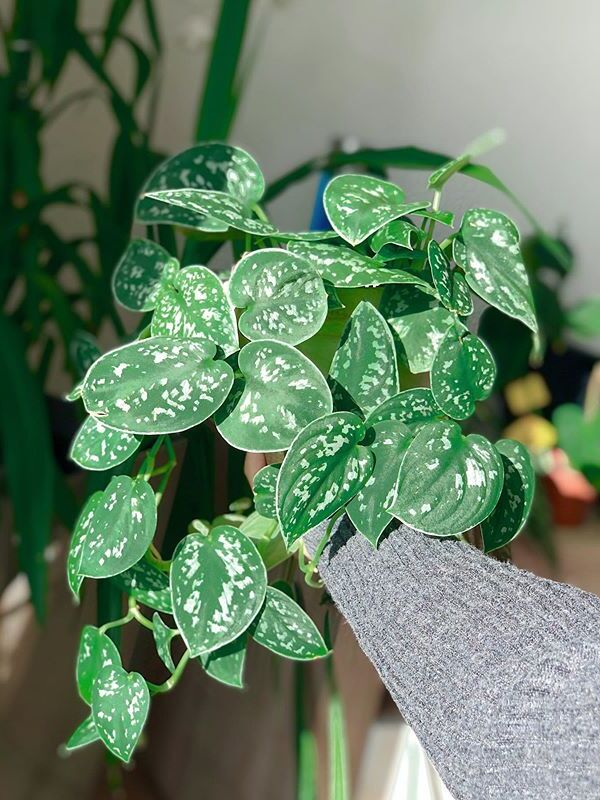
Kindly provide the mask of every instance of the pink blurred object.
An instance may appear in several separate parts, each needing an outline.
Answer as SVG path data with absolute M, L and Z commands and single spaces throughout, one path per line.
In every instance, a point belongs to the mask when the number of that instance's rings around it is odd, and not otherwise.
M 591 508 L 597 499 L 598 494 L 582 473 L 572 468 L 569 464 L 566 454 L 561 449 L 554 449 L 552 453 L 553 463 L 549 473 L 545 476 L 544 480 L 552 510 L 553 520 L 557 525 L 566 526 L 579 526 L 584 522 Z

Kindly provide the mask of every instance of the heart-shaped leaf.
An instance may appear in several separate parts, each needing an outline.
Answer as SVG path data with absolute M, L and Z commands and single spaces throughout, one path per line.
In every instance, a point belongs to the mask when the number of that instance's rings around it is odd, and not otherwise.
M 486 301 L 506 314 L 521 321 L 535 333 L 538 329 L 533 299 L 527 274 L 520 251 L 518 230 L 510 219 L 499 212 L 486 209 L 471 209 L 464 214 L 460 230 L 462 241 L 454 239 L 454 260 L 464 269 L 468 285 Z
M 202 266 L 190 266 L 174 275 L 171 280 L 164 282 L 158 294 L 151 325 L 152 336 L 176 337 L 190 339 L 207 339 L 220 346 L 227 356 L 239 348 L 235 312 L 230 303 L 221 280 L 209 268 Z
M 257 163 L 249 154 L 237 147 L 217 142 L 196 145 L 163 162 L 153 173 L 144 187 L 142 194 L 159 190 L 189 188 L 225 192 L 238 200 L 243 205 L 248 207 L 260 200 L 264 192 L 264 179 Z M 149 224 L 169 223 L 209 231 L 226 230 L 226 225 L 201 213 L 187 211 L 142 196 L 138 202 L 136 213 L 137 220 Z
M 84 579 L 80 572 L 85 541 L 97 507 L 104 496 L 102 491 L 97 491 L 88 498 L 76 522 L 71 538 L 66 567 L 68 584 L 77 603 L 79 603 L 79 593 Z
M 535 490 L 535 471 L 527 448 L 516 440 L 504 439 L 498 441 L 495 446 L 502 458 L 504 469 L 504 482 L 499 501 L 494 510 L 481 524 L 481 531 L 485 553 L 506 545 L 518 535 L 526 523 L 533 501 Z
M 384 318 L 372 304 L 363 300 L 355 309 L 348 322 L 330 369 L 330 383 L 336 409 L 362 412 L 366 416 L 378 406 L 399 391 L 399 381 L 394 342 L 390 329 Z
M 80 377 L 83 377 L 91 365 L 100 357 L 101 352 L 96 338 L 86 331 L 79 329 L 74 335 L 70 343 L 69 352 L 74 365 Z
M 140 445 L 141 439 L 128 433 L 108 428 L 100 421 L 93 417 L 88 417 L 80 428 L 72 443 L 69 455 L 70 459 L 86 470 L 99 471 L 106 470 L 117 466 L 125 461 L 136 452 Z
M 225 646 L 200 657 L 200 661 L 206 673 L 219 682 L 231 687 L 240 689 L 244 687 L 243 677 L 247 651 L 248 633 L 246 630 L 242 635 Z
M 145 239 L 136 239 L 130 242 L 121 259 L 114 270 L 112 278 L 112 290 L 116 301 L 129 310 L 140 312 L 152 310 L 155 304 L 156 296 L 163 273 L 167 267 L 169 274 L 177 270 L 177 263 L 163 247 L 156 243 Z
M 264 600 L 267 582 L 264 564 L 254 544 L 234 526 L 219 525 L 206 534 L 190 534 L 181 541 L 176 550 L 171 569 L 171 586 L 174 618 L 192 657 L 211 652 L 233 641 L 247 629 L 260 609 Z
M 388 222 L 410 213 L 416 209 L 428 208 L 429 203 L 404 204 L 404 191 L 395 185 L 387 181 L 367 175 L 343 174 L 333 178 L 325 189 L 323 199 L 325 211 L 333 229 L 345 240 L 356 246 Z
M 326 281 L 339 288 L 369 287 L 387 284 L 416 284 L 426 292 L 433 293 L 432 287 L 421 278 L 403 270 L 388 268 L 379 260 L 371 258 L 346 247 L 336 245 L 295 242 L 289 245 L 288 249 L 308 261 L 316 272 Z
M 409 287 L 403 287 L 397 291 L 394 310 L 395 315 L 390 317 L 384 312 L 390 326 L 399 339 L 402 346 L 399 355 L 413 373 L 430 371 L 436 353 L 447 331 L 454 324 L 454 314 L 436 303 L 431 297 Z
M 106 578 L 119 574 L 137 563 L 143 556 L 152 541 L 155 532 L 157 519 L 155 497 L 151 486 L 144 480 L 123 475 L 113 477 L 100 500 L 94 509 L 92 518 L 89 522 L 82 550 L 81 562 L 79 570 L 81 575 L 97 578 Z
M 172 674 L 175 670 L 175 665 L 171 653 L 171 643 L 173 638 L 178 635 L 178 631 L 175 630 L 166 625 L 158 613 L 155 612 L 152 619 L 153 626 L 152 631 L 155 643 L 157 653 L 163 663 Z
M 239 330 L 250 340 L 267 339 L 292 344 L 303 342 L 318 332 L 324 323 L 328 310 L 327 294 L 322 280 L 306 260 L 285 250 L 274 248 L 269 248 L 246 254 L 237 264 L 229 282 L 229 295 L 234 305 L 244 310 L 239 319 Z
M 91 713 L 76 729 L 72 734 L 64 746 L 65 751 L 70 752 L 93 743 L 99 741 L 100 737 L 93 720 Z
M 76 665 L 76 678 L 80 697 L 89 705 L 91 701 L 93 684 L 99 672 L 106 666 L 121 666 L 121 659 L 118 649 L 111 639 L 94 626 L 87 625 L 82 629 Z
M 134 342 L 107 353 L 94 363 L 86 377 L 83 389 L 83 399 L 87 410 L 108 426 L 134 434 L 174 433 L 193 427 L 206 419 L 219 408 L 227 396 L 233 383 L 233 371 L 226 362 L 213 360 L 216 350 L 214 343 L 204 340 L 185 340 L 157 337 L 151 339 Z
M 215 417 L 218 429 L 225 440 L 238 449 L 254 452 L 273 452 L 286 449 L 295 437 L 308 423 L 332 410 L 331 393 L 323 376 L 308 358 L 294 348 L 281 342 L 260 341 L 248 344 L 240 350 L 238 365 L 243 377 L 238 391 L 234 393 Z
M 250 634 L 255 641 L 278 655 L 294 660 L 303 661 L 313 660 L 327 656 L 329 651 L 317 627 L 305 611 L 286 593 L 272 586 L 268 586 L 264 605 Z
M 276 499 L 278 516 L 283 536 L 288 548 L 302 535 L 344 506 L 366 482 L 373 469 L 373 456 L 370 449 L 360 444 L 366 433 L 364 422 L 357 415 L 347 412 L 337 412 L 313 421 L 301 431 L 291 445 L 279 473 Z
M 123 762 L 128 763 L 141 735 L 149 710 L 149 690 L 143 677 L 137 672 L 128 673 L 119 666 L 107 666 L 99 672 L 94 684 L 92 694 L 92 710 L 93 720 L 99 735 L 108 750 Z
M 254 218 L 250 210 L 237 199 L 219 191 L 208 191 L 189 189 L 177 189 L 154 192 L 150 192 L 146 197 L 174 207 L 179 207 L 183 209 L 206 217 L 210 217 L 222 225 L 258 236 L 267 236 L 276 230 L 271 224 Z
M 398 421 L 404 423 L 414 434 L 425 424 L 440 418 L 442 414 L 441 410 L 437 405 L 429 388 L 418 387 L 403 391 L 385 401 L 371 413 L 367 419 L 367 424 L 372 425 L 385 421 Z
M 403 250 L 413 250 L 416 245 L 425 234 L 424 232 L 411 223 L 405 220 L 398 219 L 389 222 L 376 232 L 373 236 L 370 242 L 370 247 L 379 257 L 386 259 L 398 257 L 398 249 Z
M 470 333 L 461 333 L 454 326 L 448 330 L 435 356 L 431 370 L 431 389 L 437 405 L 450 417 L 461 420 L 470 417 L 475 409 L 476 402 L 485 399 L 491 394 L 496 376 L 496 368 L 493 356 L 483 341 Z
M 493 511 L 501 494 L 503 482 L 503 464 L 499 454 L 484 437 L 474 434 L 464 437 L 459 426 L 453 421 L 431 422 L 419 431 L 407 449 L 400 471 L 395 497 L 388 510 L 403 522 L 420 531 L 438 536 L 449 536 L 462 533 L 477 525 Z
M 277 519 L 275 498 L 276 490 L 276 484 L 279 472 L 280 465 L 276 464 L 272 464 L 264 467 L 257 472 L 254 478 L 253 484 L 254 502 L 256 510 L 262 517 L 273 519 Z
M 378 422 L 372 426 L 373 438 L 370 447 L 375 457 L 373 473 L 347 506 L 347 513 L 354 526 L 376 547 L 382 533 L 394 517 L 384 509 L 392 502 L 400 467 L 407 448 L 412 438 L 411 430 L 402 422 L 387 420 Z
M 147 561 L 141 560 L 126 571 L 112 578 L 113 582 L 124 592 L 138 602 L 150 608 L 167 613 L 172 613 L 171 595 L 168 576 Z

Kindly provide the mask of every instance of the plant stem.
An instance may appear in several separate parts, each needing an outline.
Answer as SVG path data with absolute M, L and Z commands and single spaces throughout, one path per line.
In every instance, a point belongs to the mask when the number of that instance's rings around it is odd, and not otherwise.
M 305 575 L 305 582 L 314 588 L 321 588 L 323 584 L 320 582 L 313 581 L 312 576 L 317 569 L 320 558 L 330 537 L 334 525 L 337 520 L 345 511 L 344 506 L 336 511 L 330 519 L 325 532 L 317 547 L 313 557 L 304 569 L 301 563 L 301 568 Z
M 154 688 L 154 694 L 163 693 L 172 690 L 179 681 L 190 658 L 189 650 L 186 651 L 178 663 L 176 668 L 171 677 L 162 684 L 159 685 Z
M 137 605 L 130 610 L 135 620 L 144 627 L 152 631 L 154 627 L 151 621 L 146 618 L 142 613 Z

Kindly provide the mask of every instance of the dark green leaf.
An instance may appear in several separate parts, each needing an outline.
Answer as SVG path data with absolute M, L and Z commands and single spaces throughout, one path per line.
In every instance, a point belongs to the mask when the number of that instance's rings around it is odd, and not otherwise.
M 243 677 L 247 650 L 248 634 L 246 630 L 242 635 L 228 644 L 208 654 L 200 656 L 200 661 L 206 673 L 219 682 L 231 687 L 240 689 L 244 687 Z
M 168 613 L 172 613 L 171 597 L 168 576 L 145 560 L 141 560 L 129 569 L 112 578 L 113 583 L 129 596 L 147 607 Z
M 93 687 L 92 696 L 92 710 L 93 720 L 99 735 L 106 747 L 123 762 L 128 763 L 141 735 L 149 710 L 149 692 L 146 682 L 140 674 L 135 672 L 128 673 L 119 666 L 107 666 L 99 672 Z
M 131 241 L 114 271 L 112 278 L 112 288 L 115 299 L 124 307 L 130 310 L 142 312 L 152 310 L 155 305 L 157 293 L 164 270 L 168 267 L 169 274 L 177 270 L 177 264 L 167 251 L 155 242 L 144 239 L 136 239 Z
M 138 450 L 141 440 L 137 437 L 127 433 L 108 428 L 98 420 L 92 417 L 88 417 L 80 428 L 73 441 L 70 449 L 69 456 L 73 461 L 84 469 L 101 471 L 113 468 L 124 462 Z
M 119 651 L 111 639 L 94 626 L 87 625 L 82 629 L 76 665 L 76 676 L 79 694 L 86 704 L 91 704 L 93 686 L 99 672 L 107 666 L 121 666 L 121 660 Z
M 286 593 L 273 586 L 267 586 L 265 603 L 251 631 L 252 638 L 258 643 L 280 656 L 295 660 L 305 661 L 317 659 L 328 655 L 329 650 L 315 624 L 302 608 Z
M 387 400 L 372 412 L 367 419 L 367 424 L 374 425 L 379 422 L 391 420 L 402 422 L 414 432 L 418 431 L 423 425 L 439 418 L 442 414 L 441 410 L 437 405 L 429 388 L 418 387 L 403 391 Z
M 254 478 L 253 485 L 254 501 L 256 510 L 261 516 L 272 519 L 276 519 L 276 504 L 275 497 L 277 477 L 279 473 L 280 465 L 272 464 L 264 467 L 257 472 Z

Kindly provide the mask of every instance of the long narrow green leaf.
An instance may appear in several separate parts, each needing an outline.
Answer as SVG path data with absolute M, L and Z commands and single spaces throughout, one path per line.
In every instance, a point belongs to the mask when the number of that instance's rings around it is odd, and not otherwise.
M 120 31 L 121 26 L 131 7 L 133 0 L 113 0 L 104 31 L 104 42 L 102 56 L 103 61 L 106 58 L 110 50 Z

